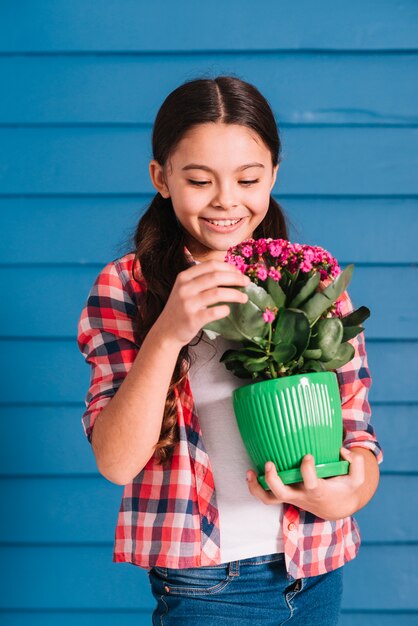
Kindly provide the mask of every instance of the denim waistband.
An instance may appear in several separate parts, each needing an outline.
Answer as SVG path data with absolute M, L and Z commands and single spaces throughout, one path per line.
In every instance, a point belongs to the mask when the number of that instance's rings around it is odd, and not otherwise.
M 244 559 L 239 560 L 240 565 L 254 565 L 263 563 L 268 562 L 280 560 L 284 560 L 284 553 L 273 553 L 271 554 L 261 555 L 253 557 L 249 557 Z
M 252 557 L 248 557 L 244 559 L 235 560 L 222 562 L 221 564 L 213 566 L 206 566 L 212 569 L 217 568 L 224 568 L 231 564 L 250 565 L 256 565 L 270 562 L 275 561 L 284 560 L 284 553 L 272 553 Z

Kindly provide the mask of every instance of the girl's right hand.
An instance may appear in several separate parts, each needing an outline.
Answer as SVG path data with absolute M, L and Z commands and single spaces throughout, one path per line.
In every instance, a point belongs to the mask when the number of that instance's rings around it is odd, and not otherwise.
M 231 310 L 227 305 L 211 306 L 219 302 L 233 302 L 244 303 L 248 301 L 248 295 L 239 290 L 228 286 L 246 287 L 251 281 L 239 269 L 229 263 L 212 260 L 208 260 L 192 266 L 178 274 L 167 302 L 156 322 L 160 331 L 164 336 L 169 338 L 183 346 L 190 342 L 203 327 L 210 322 L 226 317 Z

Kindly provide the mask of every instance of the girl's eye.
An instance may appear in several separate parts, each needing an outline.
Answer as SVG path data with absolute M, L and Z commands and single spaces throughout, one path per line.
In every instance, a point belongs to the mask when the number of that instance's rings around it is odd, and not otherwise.
M 187 181 L 193 185 L 202 186 L 208 184 L 209 181 L 198 181 L 190 180 L 190 179 Z M 257 180 L 253 180 L 239 181 L 241 184 L 246 185 L 254 184 L 260 181 L 258 180 L 260 179 L 255 179 Z

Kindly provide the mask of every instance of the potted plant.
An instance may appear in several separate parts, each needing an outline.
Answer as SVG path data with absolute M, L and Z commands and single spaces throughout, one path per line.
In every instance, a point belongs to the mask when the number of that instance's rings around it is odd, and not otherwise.
M 285 484 L 301 482 L 300 464 L 305 454 L 312 454 L 315 459 L 317 475 L 323 477 L 348 474 L 348 462 L 339 459 L 339 451 L 342 444 L 343 428 L 340 391 L 335 370 L 350 361 L 354 355 L 354 348 L 348 341 L 364 330 L 361 323 L 370 316 L 370 310 L 364 305 L 342 318 L 340 298 L 350 281 L 354 268 L 352 263 L 342 271 L 334 257 L 322 247 L 271 239 L 249 239 L 227 250 L 225 261 L 235 265 L 252 280 L 247 287 L 235 287 L 249 295 L 246 304 L 228 302 L 230 315 L 205 325 L 203 330 L 211 340 L 218 335 L 237 342 L 237 348 L 225 350 L 220 360 L 237 377 L 252 380 L 247 384 L 233 391 L 233 406 L 240 433 L 249 455 L 257 470 L 259 483 L 268 490 L 264 475 L 265 462 L 274 461 L 279 476 Z

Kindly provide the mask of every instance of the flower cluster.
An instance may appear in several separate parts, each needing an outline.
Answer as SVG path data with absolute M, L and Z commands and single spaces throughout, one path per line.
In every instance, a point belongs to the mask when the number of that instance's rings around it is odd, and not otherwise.
M 248 239 L 237 245 L 228 249 L 225 260 L 235 266 L 250 277 L 264 281 L 269 277 L 276 281 L 280 281 L 282 268 L 286 268 L 292 273 L 299 271 L 306 273 L 312 270 L 320 271 L 321 280 L 331 277 L 335 278 L 341 271 L 337 261 L 328 251 L 319 246 L 312 246 L 305 244 L 292 243 L 284 239 L 270 239 Z
M 270 278 L 277 282 L 281 281 L 284 270 L 295 277 L 300 273 L 305 274 L 319 272 L 321 280 L 327 282 L 340 274 L 341 269 L 336 259 L 325 249 L 319 246 L 313 246 L 306 244 L 293 243 L 285 239 L 254 239 L 250 238 L 228 249 L 225 261 L 235 266 L 243 273 L 249 276 L 255 284 L 263 284 Z M 341 303 L 337 301 L 328 315 L 341 316 Z M 267 323 L 274 320 L 271 311 L 266 311 L 263 316 Z

